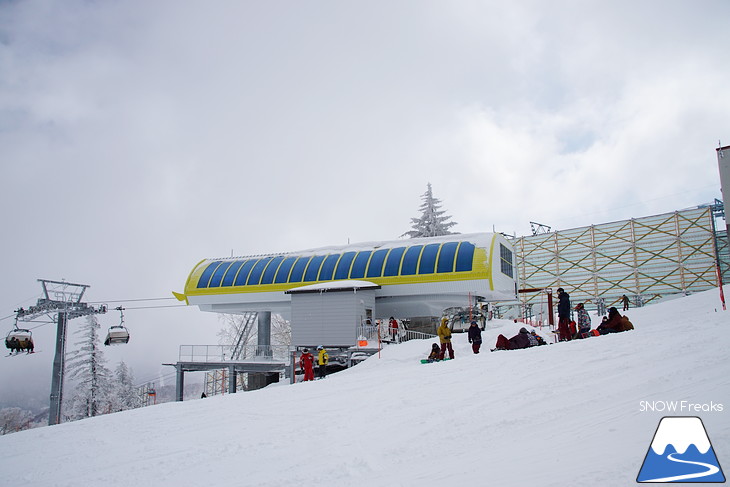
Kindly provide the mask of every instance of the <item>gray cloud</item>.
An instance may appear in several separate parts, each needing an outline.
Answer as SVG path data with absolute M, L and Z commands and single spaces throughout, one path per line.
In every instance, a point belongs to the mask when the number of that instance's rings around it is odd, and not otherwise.
M 370 2 L 361 4 L 221 2 L 214 6 L 189 2 L 36 1 L 0 3 L 0 173 L 5 281 L 0 306 L 2 316 L 39 295 L 38 277 L 91 283 L 90 300 L 105 300 L 168 296 L 182 287 L 189 271 L 202 258 L 300 249 L 356 241 L 396 238 L 409 228 L 428 181 L 461 232 L 492 230 L 526 235 L 531 219 L 560 229 L 658 213 L 707 202 L 720 195 L 714 151 L 718 138 L 730 137 L 728 75 L 725 58 L 727 2 L 541 2 Z M 215 342 L 216 318 L 193 310 L 163 310 L 130 312 L 130 365 L 139 368 L 174 360 L 181 342 Z

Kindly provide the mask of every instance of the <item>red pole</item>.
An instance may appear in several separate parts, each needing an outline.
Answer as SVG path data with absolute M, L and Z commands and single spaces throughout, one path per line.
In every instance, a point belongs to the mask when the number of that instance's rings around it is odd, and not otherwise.
M 549 326 L 554 326 L 553 306 L 552 305 L 552 291 L 551 289 L 547 289 L 547 295 L 548 317 L 548 322 Z
M 381 340 L 380 327 L 380 323 L 376 321 L 377 326 L 378 346 L 378 357 L 380 360 L 381 356 Z
M 716 265 L 716 271 L 719 289 L 721 302 L 722 302 L 722 308 L 724 312 L 726 309 L 726 304 L 724 294 L 722 276 L 721 274 L 719 265 Z

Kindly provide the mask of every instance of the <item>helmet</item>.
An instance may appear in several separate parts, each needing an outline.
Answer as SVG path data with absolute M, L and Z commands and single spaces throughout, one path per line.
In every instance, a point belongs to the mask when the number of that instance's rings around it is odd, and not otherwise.
M 303 351 L 305 353 L 309 352 L 309 349 L 308 348 L 304 348 Z
M 324 347 L 320 345 L 320 346 L 317 347 L 317 350 L 322 350 Z

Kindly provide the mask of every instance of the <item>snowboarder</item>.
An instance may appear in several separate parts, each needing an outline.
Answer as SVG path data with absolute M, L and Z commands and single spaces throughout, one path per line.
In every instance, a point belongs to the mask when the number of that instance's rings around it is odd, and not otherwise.
M 439 337 L 441 346 L 440 350 L 440 354 L 439 358 L 442 360 L 444 359 L 446 351 L 448 350 L 450 359 L 454 359 L 454 352 L 451 341 L 451 331 L 448 326 L 448 317 L 443 317 L 440 325 L 437 330 L 437 334 Z
M 317 364 L 318 362 L 318 377 L 321 379 L 325 378 L 327 374 L 327 366 L 329 357 L 327 352 L 325 348 L 321 345 L 317 347 L 318 353 Z
M 560 341 L 570 341 L 571 337 L 569 328 L 570 316 L 570 303 L 569 294 L 565 292 L 563 288 L 558 288 L 557 291 L 559 301 L 558 304 L 558 328 Z
M 310 353 L 308 348 L 304 348 L 300 357 L 299 364 L 304 373 L 304 381 L 314 381 L 314 373 L 313 368 L 314 356 Z
M 435 361 L 438 361 L 440 356 L 441 351 L 438 343 L 433 343 L 432 346 L 430 353 L 427 359 L 426 358 L 426 362 L 431 363 Z
M 478 354 L 482 343 L 481 330 L 478 325 L 476 321 L 472 321 L 468 330 L 468 340 L 472 345 L 472 349 L 474 354 Z

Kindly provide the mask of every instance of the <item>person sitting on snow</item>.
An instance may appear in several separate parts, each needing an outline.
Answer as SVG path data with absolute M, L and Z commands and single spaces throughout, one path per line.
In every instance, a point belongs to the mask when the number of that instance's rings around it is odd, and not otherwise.
M 591 325 L 591 320 L 589 315 L 585 308 L 583 303 L 578 303 L 575 308 L 577 316 L 577 324 L 578 328 L 577 333 L 577 338 L 582 338 L 585 336 L 587 336 L 590 331 Z
M 535 330 L 533 329 L 530 333 L 530 335 L 534 337 L 536 342 L 538 346 L 545 345 L 547 345 L 547 343 L 541 336 L 537 334 Z
M 508 350 L 529 348 L 533 340 L 536 345 L 538 344 L 536 338 L 532 337 L 532 341 L 530 340 L 531 334 L 524 327 L 520 329 L 519 333 L 508 340 L 504 335 L 499 334 L 495 348 L 496 350 Z
M 440 360 L 439 359 L 440 353 L 440 348 L 439 344 L 433 342 L 432 347 L 430 353 L 427 359 L 429 363 Z
M 616 333 L 635 329 L 630 320 L 626 316 L 622 316 L 615 307 L 609 308 L 608 318 L 597 328 L 600 334 L 603 335 L 610 333 Z

